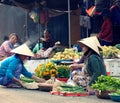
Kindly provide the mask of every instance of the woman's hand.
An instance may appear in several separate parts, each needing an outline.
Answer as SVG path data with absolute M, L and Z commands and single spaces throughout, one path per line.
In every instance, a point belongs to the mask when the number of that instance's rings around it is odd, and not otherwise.
M 37 82 L 40 83 L 44 83 L 46 80 L 42 78 L 36 77 L 38 76 L 33 75 L 32 78 L 33 79 Z
M 46 39 L 44 38 L 40 38 L 41 41 L 46 41 Z
M 12 79 L 19 84 L 19 85 L 23 87 L 23 82 L 19 79 L 18 79 L 15 77 Z
M 72 64 L 68 67 L 70 67 L 70 70 L 74 70 L 78 68 L 78 64 Z
M 19 82 L 20 86 L 22 86 L 23 88 L 23 83 L 20 79 Z
M 70 67 L 70 70 L 75 70 L 83 67 L 85 65 L 82 63 L 80 64 L 72 64 L 68 67 Z

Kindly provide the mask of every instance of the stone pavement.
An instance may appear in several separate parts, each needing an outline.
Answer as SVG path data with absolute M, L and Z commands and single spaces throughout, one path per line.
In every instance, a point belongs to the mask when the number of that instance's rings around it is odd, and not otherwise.
M 0 87 L 0 103 L 116 103 L 109 99 L 100 99 L 95 96 L 91 96 L 79 97 L 68 97 L 62 96 L 52 95 L 48 92 L 46 92 L 38 90 L 32 90 L 20 89 L 10 88 Z

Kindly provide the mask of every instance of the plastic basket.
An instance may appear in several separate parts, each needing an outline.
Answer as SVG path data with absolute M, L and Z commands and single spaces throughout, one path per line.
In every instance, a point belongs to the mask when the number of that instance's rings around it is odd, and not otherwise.
M 120 102 L 120 95 L 113 95 L 111 92 L 109 95 L 111 99 L 112 100 L 118 102 Z

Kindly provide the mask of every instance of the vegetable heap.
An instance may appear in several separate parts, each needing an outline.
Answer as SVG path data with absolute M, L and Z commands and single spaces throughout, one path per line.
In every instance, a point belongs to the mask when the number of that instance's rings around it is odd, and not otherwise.
M 110 95 L 116 96 L 120 96 L 120 90 L 119 88 L 116 92 L 110 93 Z
M 69 78 L 70 72 L 69 66 L 65 65 L 60 64 L 62 65 L 55 65 L 55 63 L 48 61 L 50 62 L 48 62 L 44 64 L 40 64 L 36 67 L 34 71 L 35 71 L 36 76 L 37 76 L 41 78 L 45 78 L 46 80 L 52 78 L 50 77 L 63 78 Z
M 115 91 L 119 89 L 120 85 L 120 79 L 115 77 L 110 76 L 106 76 L 100 75 L 102 76 L 99 76 L 97 81 L 93 84 L 92 84 L 91 88 L 99 91 L 100 92 L 107 90 L 110 91 Z
M 20 80 L 24 82 L 31 83 L 31 82 L 35 82 L 35 80 L 24 76 L 20 76 Z
M 63 65 L 57 65 L 56 67 L 58 71 L 58 73 L 57 77 L 60 78 L 69 78 L 70 74 L 70 71 L 69 66 Z
M 83 87 L 79 86 L 75 85 L 77 86 L 69 85 L 71 84 L 62 83 L 62 85 L 56 89 L 60 89 L 58 91 L 62 92 L 63 94 L 63 92 L 66 93 L 86 93 L 86 92 Z

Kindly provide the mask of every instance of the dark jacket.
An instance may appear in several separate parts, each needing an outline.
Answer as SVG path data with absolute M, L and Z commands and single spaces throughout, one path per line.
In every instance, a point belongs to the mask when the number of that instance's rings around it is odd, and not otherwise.
M 91 78 L 90 83 L 89 81 L 89 86 L 94 83 L 95 83 L 95 82 L 98 78 L 98 77 L 102 75 L 106 75 L 106 71 L 104 63 L 100 56 L 97 55 L 97 54 L 94 54 L 90 55 L 87 59 L 85 65 L 86 63 L 86 69 L 88 74 Z

